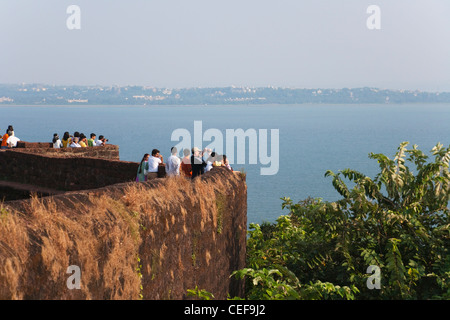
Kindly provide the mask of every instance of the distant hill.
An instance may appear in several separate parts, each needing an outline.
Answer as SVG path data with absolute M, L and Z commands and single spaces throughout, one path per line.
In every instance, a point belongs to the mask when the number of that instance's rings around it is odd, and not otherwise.
M 315 89 L 283 88 L 277 87 L 235 87 L 189 88 L 175 89 L 138 86 L 62 86 L 35 84 L 0 84 L 0 105 L 222 105 L 255 104 L 369 104 L 404 103 L 450 103 L 450 92 L 428 92 L 404 90 L 391 90 L 371 88 Z

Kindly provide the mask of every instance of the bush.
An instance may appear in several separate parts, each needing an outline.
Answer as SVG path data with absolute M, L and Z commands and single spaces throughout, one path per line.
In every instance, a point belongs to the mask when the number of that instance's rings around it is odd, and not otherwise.
M 332 184 L 343 198 L 334 203 L 310 198 L 294 204 L 290 198 L 283 198 L 282 208 L 289 209 L 289 214 L 278 218 L 276 223 L 252 224 L 249 231 L 247 268 L 234 272 L 235 276 L 247 279 L 247 299 L 450 299 L 450 222 L 448 210 L 450 178 L 449 170 L 450 148 L 445 149 L 439 144 L 432 149 L 433 161 L 414 145 L 412 149 L 407 150 L 408 142 L 403 142 L 392 160 L 382 154 L 370 154 L 369 158 L 377 160 L 381 171 L 372 179 L 357 171 L 346 169 L 336 173 L 328 170 L 324 176 L 332 178 Z M 380 269 L 380 289 L 369 289 L 368 281 L 372 282 L 374 275 L 367 270 L 370 265 Z M 355 186 L 350 190 L 343 179 L 350 181 Z M 414 172 L 407 166 L 414 165 Z

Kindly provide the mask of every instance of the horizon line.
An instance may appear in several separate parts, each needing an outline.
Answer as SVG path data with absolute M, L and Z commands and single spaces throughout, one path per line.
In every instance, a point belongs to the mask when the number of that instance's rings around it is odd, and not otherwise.
M 172 87 L 164 86 L 156 86 L 140 84 L 129 84 L 125 85 L 113 84 L 109 85 L 93 84 L 54 84 L 34 82 L 27 83 L 26 81 L 21 83 L 0 83 L 0 86 L 16 86 L 33 85 L 55 87 L 138 87 L 162 89 L 170 89 L 174 90 L 189 89 L 202 89 L 225 88 L 252 88 L 256 89 L 261 88 L 284 89 L 301 90 L 312 90 L 317 89 L 332 90 L 355 89 L 374 89 L 392 91 L 426 92 L 441 93 L 450 93 L 450 91 L 440 91 L 420 89 L 401 89 L 385 88 L 373 86 L 343 87 L 309 87 L 287 86 L 281 86 L 267 85 L 263 86 L 241 85 L 233 85 L 199 86 Z

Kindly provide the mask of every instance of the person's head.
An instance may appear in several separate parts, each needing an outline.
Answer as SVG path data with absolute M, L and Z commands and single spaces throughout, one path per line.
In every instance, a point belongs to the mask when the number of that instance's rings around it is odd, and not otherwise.
M 75 137 L 80 137 L 80 133 L 77 131 L 75 131 L 73 135 Z
M 216 160 L 216 153 L 214 152 L 212 152 L 209 157 L 208 160 L 208 161 L 213 162 Z
M 105 135 L 100 135 L 99 138 L 99 140 L 103 142 L 103 144 L 106 144 L 107 141 L 110 141 L 103 136 Z
M 83 132 L 82 134 L 81 132 L 80 137 L 80 141 L 82 141 L 86 140 L 86 137 Z
M 171 149 L 171 153 L 172 155 L 176 155 L 178 151 L 176 147 L 172 147 Z
M 76 143 L 80 142 L 79 141 L 79 137 L 75 136 L 73 138 L 73 142 Z
M 59 139 L 59 135 L 56 133 L 54 133 L 53 138 L 53 143 L 54 143 Z
M 69 132 L 66 131 L 63 136 L 63 140 L 65 140 L 69 139 L 70 135 Z
M 190 153 L 189 149 L 185 148 L 184 150 L 183 148 L 183 153 L 185 157 L 186 157 L 190 155 Z
M 192 149 L 192 153 L 194 156 L 198 156 L 200 155 L 200 151 L 199 148 L 195 147 L 193 148 Z
M 95 133 L 91 133 L 90 136 L 91 139 L 95 139 L 96 138 L 96 134 Z
M 228 162 L 227 157 L 225 154 L 222 156 L 222 160 L 224 164 L 227 164 L 227 160 Z
M 157 149 L 153 149 L 152 152 L 152 156 L 157 157 L 161 156 L 160 155 L 160 151 Z

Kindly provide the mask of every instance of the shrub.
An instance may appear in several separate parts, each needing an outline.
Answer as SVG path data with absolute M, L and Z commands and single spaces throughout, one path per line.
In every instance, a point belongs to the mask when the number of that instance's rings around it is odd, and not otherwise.
M 445 150 L 440 143 L 431 150 L 434 162 L 414 145 L 412 149 L 407 149 L 408 143 L 404 142 L 400 146 L 393 160 L 382 154 L 370 154 L 369 158 L 377 160 L 381 170 L 374 179 L 354 170 L 346 169 L 336 173 L 328 170 L 324 176 L 332 178 L 332 184 L 343 198 L 334 203 L 310 198 L 294 204 L 290 198 L 283 198 L 282 208 L 289 209 L 289 214 L 278 218 L 275 223 L 252 224 L 249 231 L 247 268 L 234 272 L 235 276 L 247 278 L 247 299 L 450 299 L 450 223 L 448 206 L 450 181 L 449 167 L 450 147 Z M 380 290 L 369 289 L 367 283 L 372 274 L 367 272 L 369 266 L 377 266 L 380 271 Z M 347 185 L 345 179 L 354 185 L 351 190 Z

